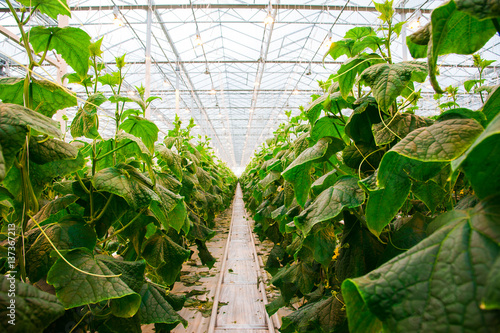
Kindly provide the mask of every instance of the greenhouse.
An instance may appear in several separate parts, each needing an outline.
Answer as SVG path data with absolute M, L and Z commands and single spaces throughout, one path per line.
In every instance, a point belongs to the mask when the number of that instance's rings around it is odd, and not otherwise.
M 500 87 L 500 0 L 378 0 L 167 0 L 0 0 L 0 332 L 115 332 L 264 333 L 283 332 L 500 332 Z

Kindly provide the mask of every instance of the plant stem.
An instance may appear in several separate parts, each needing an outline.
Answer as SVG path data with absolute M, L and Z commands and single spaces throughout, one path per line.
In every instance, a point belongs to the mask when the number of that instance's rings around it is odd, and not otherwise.
M 109 206 L 113 197 L 114 197 L 114 194 L 111 194 L 108 198 L 108 199 L 105 205 L 97 217 L 91 219 L 90 223 L 92 223 L 99 220 L 102 217 Z

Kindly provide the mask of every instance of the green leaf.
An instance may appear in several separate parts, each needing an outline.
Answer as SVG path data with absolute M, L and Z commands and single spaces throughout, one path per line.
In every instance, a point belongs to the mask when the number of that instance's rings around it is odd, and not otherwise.
M 496 30 L 491 20 L 480 21 L 464 12 L 457 10 L 455 1 L 451 1 L 433 10 L 431 14 L 431 35 L 428 53 L 428 60 L 430 80 L 432 85 L 437 93 L 444 93 L 436 79 L 436 67 L 438 56 L 451 53 L 464 54 L 471 54 L 482 48 L 491 37 L 495 34 Z
M 281 174 L 280 172 L 272 171 L 268 173 L 266 177 L 259 181 L 259 186 L 263 189 L 267 188 L 270 184 L 280 179 L 281 178 Z
M 336 137 L 340 139 L 344 136 L 344 124 L 339 120 L 334 118 L 328 117 L 322 117 L 315 122 L 312 128 L 311 133 L 311 140 L 316 143 L 320 139 L 326 137 Z M 338 130 L 338 133 L 335 128 L 335 126 Z M 341 136 L 339 138 L 339 131 Z
M 84 247 L 92 251 L 95 247 L 97 238 L 94 230 L 78 216 L 65 216 L 59 222 L 44 228 L 45 233 L 58 250 L 65 250 Z M 48 239 L 36 228 L 27 233 L 29 249 L 26 251 L 27 269 L 27 273 L 30 281 L 36 282 L 45 276 L 56 259 L 50 257 L 53 248 Z
M 380 189 L 371 193 L 368 200 L 366 213 L 368 227 L 375 235 L 379 235 L 383 228 L 391 221 L 403 204 L 410 190 L 410 181 L 408 177 L 425 182 L 436 175 L 440 171 L 450 162 L 460 156 L 474 141 L 482 131 L 482 127 L 474 120 L 466 119 L 454 119 L 436 123 L 432 126 L 418 128 L 409 134 L 385 154 L 380 165 L 377 178 Z
M 55 114 L 57 110 L 72 107 L 77 105 L 76 95 L 63 88 L 56 84 L 49 81 L 32 79 L 30 86 L 32 93 L 33 108 L 37 111 L 46 116 L 51 117 Z M 20 105 L 24 105 L 23 98 L 23 93 L 24 79 L 14 78 L 2 78 L 0 81 L 0 98 L 5 103 L 11 103 Z
M 344 208 L 354 208 L 362 205 L 365 199 L 365 195 L 364 192 L 358 184 L 358 180 L 356 177 L 348 176 L 340 177 L 335 184 L 322 192 L 313 202 L 294 219 L 298 228 L 301 229 L 305 237 L 306 237 L 314 226 L 318 223 L 330 220 L 338 216 Z
M 392 104 L 405 88 L 410 81 L 424 82 L 427 75 L 427 66 L 425 63 L 413 61 L 400 62 L 402 63 L 390 64 L 385 63 L 373 65 L 362 72 L 361 78 L 367 85 L 371 87 L 373 95 L 377 101 L 380 107 L 383 111 L 387 111 Z
M 144 260 L 131 261 L 127 261 L 116 259 L 112 257 L 105 255 L 99 255 L 95 257 L 106 265 L 114 274 L 119 274 L 122 281 L 130 288 L 134 291 L 138 293 L 140 292 L 142 287 L 145 282 L 144 275 L 146 267 L 146 264 Z
M 325 267 L 328 267 L 331 261 L 334 254 L 337 243 L 336 241 L 335 228 L 333 224 L 330 224 L 313 234 L 313 251 L 314 259 Z
M 488 331 L 494 331 L 500 326 L 500 319 L 497 312 L 481 310 L 481 302 L 488 282 L 488 275 L 500 253 L 500 234 L 498 212 L 500 208 L 498 196 L 482 203 L 468 211 L 449 212 L 439 217 L 449 222 L 412 248 L 366 275 L 361 277 L 344 281 L 342 285 L 342 293 L 345 300 L 350 329 L 353 332 L 365 332 L 368 325 L 376 325 L 378 320 L 382 321 L 385 330 L 393 332 L 412 332 L 435 331 L 438 327 L 446 332 L 458 326 L 465 331 L 475 332 L 479 328 Z M 363 309 L 364 316 L 359 316 L 359 309 Z
M 116 141 L 120 143 L 125 147 L 119 150 L 119 151 L 127 156 L 134 155 L 134 154 L 144 161 L 149 161 L 151 158 L 151 153 L 142 141 L 141 139 L 131 134 L 125 132 L 121 130 L 119 130 L 116 136 Z
M 473 111 L 469 109 L 465 108 L 458 108 L 454 109 L 448 110 L 440 114 L 437 118 L 438 121 L 440 121 L 452 119 L 473 119 L 482 124 L 486 121 L 486 117 L 483 112 L 479 111 Z
M 57 296 L 66 309 L 98 302 L 123 298 L 123 304 L 115 303 L 111 307 L 112 313 L 118 317 L 131 317 L 138 311 L 141 301 L 141 297 L 127 286 L 119 277 L 109 277 L 105 278 L 88 275 L 76 270 L 67 264 L 63 259 L 59 258 L 49 271 L 47 278 L 47 283 L 53 285 Z M 104 262 L 94 257 L 90 251 L 85 249 L 77 249 L 64 254 L 65 258 L 74 266 L 83 271 L 100 275 L 115 275 Z
M 97 108 L 103 103 L 107 100 L 101 93 L 97 93 L 90 96 L 85 103 L 83 108 L 80 108 L 74 118 L 71 124 L 71 134 L 73 138 L 77 138 L 83 136 L 92 139 L 100 138 L 98 131 L 99 125 L 99 121 L 97 113 Z
M 358 55 L 353 58 L 350 58 L 343 63 L 340 67 L 337 73 L 340 90 L 343 98 L 346 99 L 351 92 L 352 89 L 356 80 L 357 75 L 361 73 L 370 66 L 370 57 L 364 55 Z
M 154 150 L 154 144 L 158 139 L 158 134 L 159 130 L 157 126 L 152 122 L 144 118 L 131 115 L 118 128 L 137 137 L 141 138 L 144 143 L 152 153 Z
M 456 5 L 458 10 L 466 13 L 480 20 L 484 20 L 489 19 L 500 17 L 500 3 L 496 0 L 455 0 Z
M 409 50 L 413 58 L 417 59 L 420 58 L 426 58 L 427 56 L 428 45 L 430 38 L 431 31 L 430 22 L 412 34 L 406 37 L 406 42 Z
M 387 22 L 392 19 L 392 17 L 394 14 L 394 9 L 392 8 L 393 2 L 394 1 L 387 1 L 387 0 L 383 3 L 380 3 L 374 2 L 374 5 L 377 11 L 382 14 L 378 17 L 384 22 Z
M 355 106 L 354 111 L 351 115 L 345 127 L 345 133 L 358 144 L 361 142 L 372 145 L 374 142 L 372 131 L 372 125 L 380 122 L 381 121 L 379 109 L 377 104 L 373 97 L 366 97 L 355 102 Z
M 58 214 L 61 210 L 65 210 L 69 206 L 78 200 L 77 196 L 73 194 L 68 194 L 51 201 L 42 207 L 38 212 L 33 218 L 40 226 L 44 225 L 47 220 L 54 222 L 58 221 L 63 215 Z M 31 218 L 28 222 L 28 230 L 35 226 Z M 55 214 L 57 218 L 55 221 L 51 221 Z
M 4 161 L 5 169 L 4 173 L 7 174 L 13 163 L 14 159 L 18 152 L 22 147 L 26 139 L 26 135 L 28 131 L 27 126 L 43 134 L 60 138 L 61 134 L 57 122 L 41 114 L 19 105 L 3 103 L 0 103 L 0 147 L 2 147 L 2 152 Z
M 36 26 L 29 30 L 30 42 L 33 48 L 36 53 L 43 52 L 48 48 L 48 50 L 55 50 L 66 62 L 70 66 L 82 77 L 86 75 L 89 68 L 89 64 L 88 60 L 90 56 L 90 36 L 84 31 L 78 28 L 70 27 L 58 28 L 60 27 L 52 27 Z
M 305 112 L 306 115 L 308 119 L 311 124 L 314 124 L 319 117 L 321 113 L 321 112 L 324 108 L 324 104 L 327 99 L 329 95 L 327 94 L 326 94 L 318 98 L 311 103 L 309 105 Z
M 68 5 L 66 0 L 17 0 L 18 2 L 27 7 L 31 7 L 32 8 L 36 7 L 42 13 L 46 14 L 50 17 L 57 21 L 57 15 L 65 15 L 71 17 L 71 13 Z
M 187 327 L 188 322 L 177 313 L 169 302 L 169 294 L 163 289 L 161 289 L 154 285 L 146 282 L 142 287 L 140 293 L 142 300 L 139 312 L 140 318 L 143 325 L 155 323 L 163 323 L 175 325 L 182 323 L 184 327 Z
M 361 168 L 361 171 L 365 172 L 367 171 L 374 170 L 378 167 L 382 157 L 385 151 L 371 145 L 367 145 L 362 142 L 360 143 L 352 144 L 346 147 L 342 152 L 342 159 L 345 165 L 357 171 Z
M 370 35 L 370 36 L 363 37 L 363 38 L 355 43 L 352 49 L 352 53 L 354 54 L 358 54 L 368 48 L 375 52 L 379 49 L 380 46 L 384 45 L 385 41 L 385 39 L 383 39 L 374 35 Z M 384 62 L 384 60 L 377 54 L 373 54 L 372 53 L 371 58 L 377 59 L 378 57 L 378 62 Z
M 484 105 L 482 110 L 484 114 L 486 117 L 486 121 L 485 121 L 481 123 L 485 126 L 487 125 L 499 114 L 500 110 L 500 90 L 497 85 L 495 90 L 491 93 L 489 95 L 488 99 Z
M 119 196 L 125 199 L 130 206 L 134 209 L 138 209 L 144 207 L 146 207 L 153 201 L 161 202 L 159 195 L 153 190 L 153 185 L 150 180 L 139 172 L 139 170 L 129 165 L 119 164 L 117 166 L 104 169 L 96 173 L 93 178 L 92 181 L 93 186 L 99 191 L 105 191 Z
M 35 333 L 42 332 L 54 321 L 65 313 L 64 308 L 59 301 L 56 296 L 40 290 L 34 286 L 18 281 L 12 276 L 1 275 L 0 302 L 0 330 L 11 333 L 18 333 L 31 332 Z
M 412 114 L 405 113 L 401 114 L 397 114 L 388 121 L 378 123 L 373 125 L 372 129 L 375 140 L 376 145 L 380 146 L 391 143 L 393 141 L 397 138 L 400 140 L 404 138 L 407 134 L 418 128 L 427 126 L 431 125 L 430 121 L 426 119 L 419 116 Z
M 495 262 L 489 272 L 485 290 L 481 303 L 480 308 L 484 310 L 500 310 L 500 256 L 498 256 Z
M 453 171 L 461 167 L 465 173 L 478 197 L 482 199 L 495 194 L 500 193 L 500 182 L 492 181 L 500 178 L 500 163 L 499 159 L 500 149 L 500 114 L 497 115 L 463 155 L 451 163 Z
M 307 294 L 311 291 L 314 286 L 315 273 L 312 268 L 308 263 L 303 261 L 299 262 L 295 262 L 291 265 L 288 265 L 279 270 L 279 272 L 274 276 L 270 282 L 276 286 L 281 289 L 288 284 L 292 284 L 298 288 L 302 294 Z
M 485 81 L 484 79 L 478 80 L 479 79 L 474 79 L 472 80 L 468 80 L 464 82 L 464 87 L 467 92 L 470 92 L 473 87 L 477 84 L 480 85 L 484 83 Z
M 337 173 L 336 175 L 337 170 L 332 170 L 319 178 L 313 183 L 311 187 L 314 192 L 316 193 L 320 193 L 322 192 L 329 187 L 334 185 L 337 179 Z
M 188 259 L 190 255 L 190 251 L 186 250 L 160 231 L 157 231 L 154 235 L 150 237 L 144 246 L 144 249 L 142 255 L 149 265 L 157 268 L 157 272 L 163 279 L 168 286 L 174 283 L 182 267 L 183 262 Z
M 103 53 L 101 50 L 102 40 L 103 42 L 104 37 L 101 38 L 94 42 L 90 43 L 89 48 L 90 56 L 93 57 L 101 57 L 102 53 Z
M 344 39 L 350 39 L 357 40 L 361 39 L 366 36 L 375 35 L 377 35 L 376 34 L 372 27 L 356 27 L 351 29 L 345 34 Z
M 322 138 L 312 147 L 306 149 L 283 171 L 282 175 L 284 179 L 293 184 L 295 191 L 295 196 L 299 205 L 304 206 L 309 194 L 309 190 L 312 183 L 310 173 L 313 162 L 320 160 L 326 153 L 331 139 L 327 138 Z
M 424 203 L 433 214 L 437 207 L 445 198 L 447 193 L 443 187 L 438 184 L 433 179 L 423 182 L 414 180 L 412 184 L 411 191 L 414 195 Z
M 91 75 L 87 75 L 82 77 L 78 74 L 76 73 L 68 73 L 63 76 L 63 79 L 67 79 L 68 80 L 68 84 L 79 84 L 85 87 L 91 87 L 92 85 L 92 77 Z
M 98 77 L 97 81 L 103 85 L 108 85 L 112 87 L 116 86 L 120 84 L 122 80 L 122 78 L 119 72 L 111 72 L 113 73 L 108 73 L 99 77 Z M 132 102 L 132 98 L 125 96 L 116 96 L 116 95 L 109 98 L 110 102 L 114 103 L 121 102 Z
M 43 164 L 51 162 L 56 161 L 67 159 L 76 159 L 78 155 L 78 149 L 73 145 L 60 140 L 54 139 L 47 139 L 43 137 L 34 137 L 32 136 L 30 140 L 29 151 L 29 156 L 31 161 L 38 164 Z
M 353 39 L 347 38 L 348 39 L 343 39 L 332 43 L 328 52 L 324 55 L 323 60 L 325 59 L 328 54 L 335 60 L 341 56 L 343 55 L 347 55 L 349 57 L 353 56 L 352 55 L 352 46 L 353 48 L 355 42 Z

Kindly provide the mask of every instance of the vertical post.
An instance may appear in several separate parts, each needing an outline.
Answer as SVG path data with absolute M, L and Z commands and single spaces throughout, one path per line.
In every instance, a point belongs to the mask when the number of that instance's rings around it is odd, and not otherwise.
M 67 63 L 59 56 L 57 56 L 59 67 L 57 70 L 57 83 L 62 86 L 66 86 L 63 77 L 67 72 Z M 63 116 L 66 115 L 66 109 L 61 109 L 63 110 L 58 110 L 55 116 L 56 120 L 60 123 L 61 132 L 64 134 L 66 131 L 66 123 L 63 119 Z M 69 22 L 69 17 L 64 15 L 58 15 L 58 26 L 62 28 L 68 26 Z
M 145 67 L 145 92 L 144 97 L 146 99 L 150 97 L 151 73 L 151 36 L 152 14 L 152 0 L 148 0 L 147 20 L 146 41 Z M 148 107 L 145 113 L 145 118 L 150 119 L 150 108 Z
M 407 53 L 406 36 L 406 32 L 407 24 L 404 24 L 401 31 L 402 47 L 402 55 L 403 61 L 407 61 Z M 401 22 L 402 22 L 406 21 L 406 15 L 405 11 L 403 10 L 401 14 Z M 402 8 L 404 9 L 406 1 L 403 1 L 401 4 Z

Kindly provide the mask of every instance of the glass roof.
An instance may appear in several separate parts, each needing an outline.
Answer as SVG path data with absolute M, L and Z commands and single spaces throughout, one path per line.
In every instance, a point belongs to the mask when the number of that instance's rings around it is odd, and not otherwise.
M 150 93 L 163 98 L 152 103 L 150 117 L 158 126 L 163 136 L 171 128 L 176 112 L 186 123 L 192 116 L 198 125 L 193 129 L 195 133 L 209 136 L 219 157 L 232 168 L 245 167 L 254 152 L 285 118 L 285 109 L 298 115 L 300 105 L 307 106 L 311 99 L 311 94 L 321 93 L 316 80 L 326 80 L 330 74 L 336 71 L 346 58 L 340 58 L 334 61 L 328 56 L 323 65 L 322 58 L 328 48 L 330 35 L 333 41 L 343 38 L 346 32 L 356 26 L 378 26 L 377 14 L 371 0 L 298 1 L 222 0 L 177 1 L 157 0 L 133 0 L 129 1 L 109 0 L 68 0 L 72 15 L 66 24 L 82 28 L 95 40 L 103 37 L 103 56 L 108 72 L 115 69 L 115 57 L 126 53 L 127 71 L 125 82 L 128 90 L 146 83 L 146 52 L 149 34 L 151 46 Z M 462 107 L 477 108 L 481 105 L 478 95 L 466 93 L 462 83 L 478 75 L 471 56 L 448 55 L 440 58 L 440 86 L 460 86 L 458 102 Z M 14 41 L 19 32 L 4 0 L 0 0 L 0 18 L 2 29 L 0 37 L 0 57 L 9 62 L 10 76 L 21 76 L 24 71 L 21 65 L 28 61 L 23 48 Z M 396 21 L 414 22 L 418 18 L 421 26 L 428 21 L 431 10 L 444 2 L 427 0 L 395 0 Z M 439 113 L 430 83 L 426 82 L 415 88 L 422 89 L 419 114 L 428 115 Z M 406 24 L 401 35 L 392 45 L 394 61 L 412 60 L 403 41 L 413 30 Z M 481 52 L 484 59 L 500 60 L 500 38 L 494 36 Z M 499 84 L 496 62 L 485 70 L 487 84 Z M 55 79 L 57 70 L 49 65 L 37 70 L 43 76 Z M 101 133 L 114 133 L 113 123 L 104 117 L 100 126 Z M 56 20 L 38 14 L 34 24 L 57 25 Z M 85 98 L 83 87 L 69 85 L 79 96 Z M 109 103 L 103 105 L 102 114 L 114 114 Z M 264 20 L 269 13 L 275 20 L 265 25 Z M 77 110 L 67 110 L 68 118 L 72 118 Z M 115 25 L 115 16 L 124 22 L 122 26 Z M 150 16 L 150 35 L 148 31 L 148 12 Z M 111 95 L 104 87 L 102 92 Z

